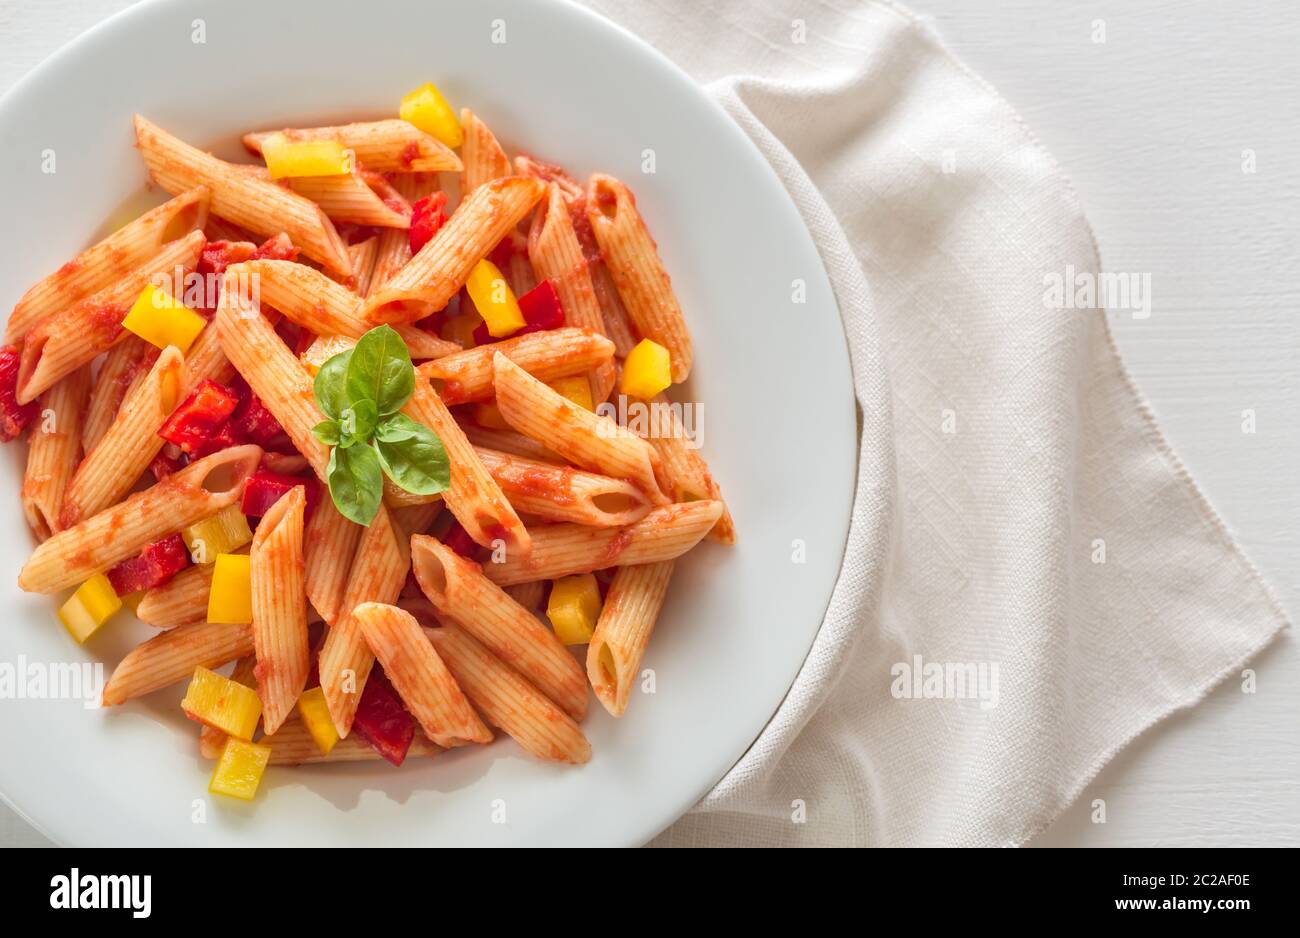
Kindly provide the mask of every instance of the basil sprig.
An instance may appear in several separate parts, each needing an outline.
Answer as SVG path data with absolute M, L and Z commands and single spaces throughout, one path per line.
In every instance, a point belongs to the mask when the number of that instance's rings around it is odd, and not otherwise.
M 440 438 L 430 429 L 399 412 L 414 392 L 415 372 L 406 345 L 396 331 L 384 324 L 367 332 L 354 347 L 327 360 L 314 380 L 314 396 L 319 409 L 330 418 L 313 427 L 315 437 L 331 448 L 326 478 L 333 502 L 341 514 L 360 525 L 369 525 L 382 502 L 384 474 L 405 491 L 419 495 L 432 495 L 446 490 L 450 483 L 449 461 Z

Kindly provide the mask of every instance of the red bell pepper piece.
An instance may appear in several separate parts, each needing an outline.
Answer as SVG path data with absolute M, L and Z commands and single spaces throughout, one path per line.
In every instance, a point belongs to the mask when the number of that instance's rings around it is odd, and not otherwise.
M 40 410 L 37 400 L 24 405 L 19 405 L 16 398 L 20 358 L 20 353 L 16 346 L 10 345 L 0 348 L 0 441 L 9 441 L 17 437 L 36 416 Z
M 444 210 L 447 203 L 447 195 L 440 191 L 416 201 L 412 206 L 412 216 L 408 234 L 410 248 L 412 255 L 417 254 L 445 223 L 446 217 Z
M 543 281 L 518 299 L 518 305 L 528 326 L 543 330 L 559 328 L 565 324 L 565 313 L 560 299 L 552 281 L 548 279 Z M 533 328 L 526 331 L 535 331 Z
M 239 401 L 235 392 L 209 379 L 204 379 L 175 409 L 159 431 L 159 436 L 172 443 L 191 456 L 199 455 L 201 451 L 214 452 L 212 442 L 235 409 Z
M 146 545 L 139 555 L 121 562 L 106 573 L 112 587 L 119 596 L 153 588 L 164 584 L 189 564 L 190 560 L 185 544 L 180 534 L 173 534 L 165 539 Z
M 239 391 L 241 399 L 230 420 L 236 431 L 245 438 L 268 450 L 291 454 L 296 452 L 274 415 L 268 410 L 257 396 L 245 383 Z
M 164 447 L 150 464 L 149 468 L 156 481 L 160 481 L 183 468 L 187 464 L 185 454 L 178 452 L 174 454 L 168 452 L 167 449 L 175 449 L 175 447 Z
M 274 472 L 264 468 L 258 468 L 246 481 L 241 504 L 241 510 L 246 516 L 261 517 L 272 507 L 279 498 L 296 486 L 306 486 L 306 514 L 310 515 L 319 498 L 319 487 L 316 478 L 305 476 L 292 476 Z
M 406 757 L 415 732 L 415 724 L 380 666 L 375 663 L 368 677 L 354 718 L 353 729 L 360 733 L 383 758 L 399 767 Z
M 453 522 L 450 528 L 442 535 L 441 540 L 443 544 L 461 556 L 479 563 L 481 556 L 482 548 L 470 536 L 458 522 Z

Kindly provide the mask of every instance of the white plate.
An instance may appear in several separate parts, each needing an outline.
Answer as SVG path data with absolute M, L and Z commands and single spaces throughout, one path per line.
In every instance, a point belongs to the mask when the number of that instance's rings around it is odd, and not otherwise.
M 585 726 L 595 753 L 590 765 L 574 768 L 534 762 L 509 739 L 393 768 L 383 763 L 270 769 L 255 802 L 246 805 L 207 795 L 211 765 L 196 756 L 196 727 L 178 712 L 179 688 L 104 712 L 67 700 L 0 700 L 0 788 L 9 802 L 54 840 L 69 844 L 246 845 L 639 844 L 689 809 L 748 748 L 786 694 L 822 619 L 844 550 L 853 487 L 855 424 L 847 351 L 831 289 L 810 236 L 778 179 L 738 127 L 671 63 L 631 35 L 577 6 L 537 0 L 422 3 L 370 0 L 346 17 L 310 0 L 167 0 L 129 9 L 61 50 L 0 101 L 0 201 L 6 208 L 8 235 L 0 260 L 0 302 L 7 310 L 33 281 L 83 248 L 145 179 L 129 120 L 135 110 L 200 146 L 233 141 L 242 130 L 391 114 L 405 91 L 434 79 L 454 104 L 473 107 L 506 140 L 583 175 L 601 169 L 628 180 L 660 246 L 696 340 L 696 367 L 688 390 L 704 403 L 704 449 L 736 518 L 741 543 L 729 550 L 707 542 L 681 562 L 643 667 L 654 670 L 656 694 L 635 693 L 625 717 L 615 722 L 596 704 Z M 150 630 L 126 617 L 79 649 L 53 617 L 58 598 L 22 594 L 13 583 L 32 543 L 18 503 L 24 447 L 14 443 L 1 454 L 0 551 L 8 619 L 0 629 L 0 663 L 105 661 L 107 670 Z M 807 303 L 792 304 L 792 281 L 806 282 Z M 56 173 L 40 170 L 47 149 L 56 151 Z M 505 22 L 506 43 L 493 44 L 494 19 Z M 792 563 L 795 540 L 806 544 L 807 563 Z M 657 173 L 642 173 L 645 150 L 653 150 Z M 201 18 L 207 43 L 191 41 Z

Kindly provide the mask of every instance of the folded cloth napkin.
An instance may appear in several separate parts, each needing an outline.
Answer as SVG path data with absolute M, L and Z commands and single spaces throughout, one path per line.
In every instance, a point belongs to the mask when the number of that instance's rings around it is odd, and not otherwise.
M 857 492 L 843 570 L 815 644 L 785 701 L 750 750 L 693 811 L 654 841 L 655 845 L 1019 845 L 1051 823 L 1118 750 L 1153 723 L 1198 701 L 1287 626 L 1283 611 L 1167 444 L 1119 360 L 1103 311 L 1053 299 L 1052 286 L 1085 284 L 1102 269 L 1096 243 L 1068 180 L 1009 105 L 945 49 L 927 27 L 900 6 L 851 0 L 714 0 L 692 4 L 588 0 L 588 5 L 641 36 L 704 84 L 769 159 L 804 215 L 832 278 L 850 347 L 862 431 Z

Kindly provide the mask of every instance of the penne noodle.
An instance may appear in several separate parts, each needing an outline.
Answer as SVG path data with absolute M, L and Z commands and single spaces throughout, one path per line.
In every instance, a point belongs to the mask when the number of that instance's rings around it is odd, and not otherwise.
M 529 549 L 528 532 L 509 501 L 483 465 L 461 429 L 437 394 L 425 382 L 416 380 L 414 394 L 403 409 L 408 416 L 433 430 L 441 440 L 450 462 L 450 487 L 442 493 L 444 502 L 473 540 L 480 545 L 490 547 L 499 539 L 510 554 L 526 554 Z
M 108 350 L 101 364 L 93 386 L 82 423 L 82 447 L 85 452 L 91 451 L 114 420 L 122 401 L 139 373 L 149 371 L 159 352 L 157 348 L 134 335 L 130 335 Z
M 383 229 L 378 233 L 376 252 L 369 288 L 364 294 L 358 291 L 363 297 L 367 297 L 388 283 L 392 278 L 411 258 L 409 231 L 396 229 Z M 407 173 L 394 176 L 392 184 L 399 194 L 411 204 L 429 195 L 435 190 L 437 177 L 430 173 Z
M 588 649 L 586 662 L 587 674 L 596 697 L 612 716 L 619 717 L 625 712 L 644 652 L 664 602 L 675 562 L 670 560 L 651 564 L 620 567 L 614 575 Z
M 679 303 L 672 289 L 670 279 L 660 260 L 655 243 L 647 229 L 630 192 L 622 182 L 608 175 L 594 174 L 589 181 L 586 210 L 593 233 L 628 314 L 638 333 L 666 348 L 670 352 L 673 382 L 681 383 L 689 376 L 692 360 L 692 344 Z
M 490 723 L 498 727 L 529 753 L 540 759 L 583 765 L 591 759 L 591 746 L 573 719 L 522 676 L 504 663 L 469 634 L 453 625 L 440 628 L 424 630 L 427 640 L 438 653 L 468 698 Z
M 498 351 L 527 372 L 543 382 L 581 373 L 612 362 L 614 346 L 604 335 L 579 328 L 565 327 L 560 329 L 538 331 L 452 353 L 421 365 L 418 370 L 421 375 L 430 380 L 443 401 L 450 406 L 468 402 L 488 400 L 495 395 L 493 357 Z
M 548 585 L 546 581 L 533 581 L 511 586 L 505 588 L 505 592 L 521 606 L 531 612 L 537 612 L 546 593 Z
M 200 754 L 203 758 L 214 759 L 220 758 L 227 736 L 224 732 L 206 724 L 200 724 L 199 743 Z M 230 675 L 230 679 L 251 689 L 255 686 L 254 670 L 257 659 L 252 655 L 247 655 L 238 659 Z
M 442 503 L 438 501 L 433 503 L 402 507 L 395 509 L 391 512 L 394 521 L 400 529 L 404 537 L 409 541 L 410 536 L 425 533 L 442 510 Z
M 210 241 L 246 242 L 256 243 L 257 235 L 237 225 L 213 215 L 209 215 L 207 222 L 202 228 Z
M 19 587 L 30 592 L 52 593 L 76 585 L 138 553 L 143 547 L 218 512 L 241 497 L 246 478 L 256 469 L 262 453 L 254 444 L 231 447 L 198 460 L 147 489 L 129 496 L 122 502 L 56 534 L 36 548 L 19 575 Z
M 334 625 L 338 620 L 348 582 L 348 576 L 358 544 L 365 529 L 346 518 L 336 510 L 331 497 L 322 497 L 306 526 L 305 537 L 305 576 L 306 592 L 312 606 L 329 625 Z
M 651 445 L 606 417 L 599 416 L 572 402 L 526 372 L 501 353 L 494 356 L 496 403 L 504 418 L 514 429 L 546 445 L 575 465 L 612 477 L 628 479 L 641 488 L 655 504 L 667 503 L 657 478 L 662 470 L 659 457 Z
M 272 748 L 269 765 L 295 765 L 329 763 L 341 763 L 379 760 L 384 757 L 360 734 L 339 739 L 328 754 L 323 754 L 296 712 L 293 716 L 283 724 L 274 736 L 262 738 L 259 742 Z M 418 732 L 414 736 L 407 752 L 407 757 L 427 757 L 443 751 Z
M 202 622 L 186 625 L 160 633 L 141 644 L 126 655 L 114 671 L 103 691 L 104 706 L 116 705 L 190 678 L 197 667 L 216 668 L 253 652 L 253 643 L 250 626 L 246 624 L 223 624 Z
M 662 462 L 667 494 L 675 503 L 699 500 L 721 500 L 721 492 L 707 465 L 689 439 L 680 417 L 668 398 L 661 394 L 653 402 L 665 416 L 661 419 L 669 425 L 660 427 L 660 432 L 650 435 L 648 439 L 658 453 Z M 724 504 L 723 512 L 714 528 L 709 533 L 709 538 L 728 545 L 736 543 L 736 534 L 731 514 Z
M 544 163 L 527 154 L 519 154 L 514 161 L 514 171 L 516 175 L 532 177 L 556 185 L 566 200 L 571 201 L 585 196 L 585 189 L 560 166 Z
M 497 140 L 485 123 L 467 107 L 461 110 L 460 119 L 464 137 L 461 153 L 464 166 L 461 179 L 462 197 L 468 196 L 474 189 L 494 179 L 512 175 L 511 163 Z
M 310 668 L 307 622 L 307 601 L 304 582 L 303 525 L 306 499 L 304 486 L 296 486 L 278 499 L 261 519 L 253 538 L 250 551 L 250 573 L 253 639 L 257 664 L 255 672 L 266 734 L 274 734 L 292 710 L 305 685 Z
M 525 677 L 575 719 L 582 719 L 587 709 L 586 683 L 581 668 L 551 630 L 486 577 L 478 564 L 460 556 L 431 536 L 416 536 L 411 539 L 411 563 L 419 586 L 441 617 L 462 627 L 503 661 Z
M 477 448 L 490 449 L 531 460 L 558 465 L 565 465 L 565 459 L 539 443 L 512 430 L 501 430 L 484 427 L 470 421 L 461 423 L 463 431 L 470 442 Z
M 360 169 L 346 175 L 303 177 L 291 177 L 285 181 L 291 190 L 315 203 L 334 222 L 405 229 L 410 225 L 411 207 L 379 173 Z
M 408 173 L 449 171 L 461 172 L 462 160 L 451 150 L 434 138 L 404 120 L 391 119 L 379 121 L 357 123 L 328 127 L 280 130 L 292 141 L 336 140 L 353 152 L 357 162 L 376 172 Z M 261 155 L 261 142 L 276 130 L 246 134 L 243 138 L 244 145 L 254 154 Z
M 59 381 L 40 398 L 40 414 L 29 435 L 27 459 L 21 495 L 23 507 L 28 523 L 39 539 L 44 540 L 64 527 L 60 520 L 68 483 L 76 471 L 81 455 L 82 423 L 90 388 L 90 365 L 85 365 Z
M 368 293 L 378 248 L 378 236 L 373 236 L 356 244 L 350 245 L 349 250 L 353 271 L 353 290 L 360 297 L 364 297 Z
M 182 625 L 206 620 L 213 570 L 213 564 L 195 564 L 186 568 L 166 582 L 145 592 L 136 610 L 136 615 L 141 621 L 160 629 L 170 629 Z
M 36 323 L 108 287 L 158 254 L 165 245 L 203 227 L 208 217 L 209 190 L 197 186 L 180 194 L 122 227 L 31 287 L 17 303 L 9 319 L 3 344 L 17 344 Z
M 39 321 L 29 331 L 22 347 L 17 389 L 18 403 L 31 401 L 61 378 L 92 360 L 129 335 L 120 323 L 149 284 L 159 282 L 178 283 L 194 269 L 206 241 L 201 231 L 195 231 L 163 247 L 158 254 L 113 284 L 73 305 Z
M 157 433 L 179 402 L 185 380 L 185 362 L 178 348 L 170 346 L 163 351 L 138 385 L 127 394 L 112 424 L 78 467 L 68 486 L 59 525 L 66 528 L 102 511 L 119 501 L 145 472 L 165 442 Z
M 570 468 L 534 461 L 488 449 L 475 449 L 478 457 L 517 511 L 550 521 L 570 522 L 601 527 L 626 526 L 645 516 L 653 507 L 644 494 L 629 482 Z
M 306 458 L 296 453 L 290 454 L 266 452 L 263 457 L 263 467 L 273 472 L 285 475 L 298 475 L 311 469 Z
M 190 346 L 185 358 L 186 365 L 182 395 L 186 395 L 206 378 L 221 384 L 229 384 L 236 372 L 225 354 L 216 328 L 209 322 Z
M 394 524 L 390 513 L 382 505 L 370 525 L 364 529 L 349 576 L 337 623 L 329 629 L 319 657 L 320 680 L 330 714 L 340 738 L 349 734 L 374 659 L 351 612 L 364 603 L 392 604 L 399 596 L 410 568 L 410 556 L 407 538 Z
M 546 190 L 539 180 L 512 176 L 485 183 L 464 198 L 455 212 L 426 245 L 381 288 L 372 292 L 365 302 L 362 315 L 371 322 L 407 322 L 421 319 L 443 308 L 465 283 L 471 271 L 527 214 Z
M 511 231 L 507 236 L 510 242 L 509 262 L 507 266 L 506 273 L 511 288 L 517 297 L 521 297 L 535 288 L 538 284 L 538 279 L 527 254 L 527 236 L 517 229 Z
M 350 263 L 345 244 L 324 212 L 310 200 L 243 167 L 220 160 L 182 141 L 137 114 L 134 120 L 138 147 L 154 182 L 167 191 L 176 193 L 198 185 L 208 186 L 211 194 L 211 212 L 266 239 L 285 232 L 305 255 L 344 277 L 351 276 Z
M 600 306 L 607 336 L 615 343 L 619 358 L 625 358 L 638 341 L 630 322 L 626 308 L 618 294 L 617 288 L 607 268 L 587 214 L 587 198 L 584 190 L 578 198 L 569 199 L 568 204 L 569 215 L 586 261 L 597 301 Z
M 571 524 L 544 525 L 532 530 L 533 552 L 526 558 L 507 557 L 502 563 L 487 563 L 483 570 L 486 577 L 501 587 L 538 580 L 547 580 L 619 566 L 655 563 L 674 559 L 694 547 L 716 523 L 722 512 L 722 503 L 715 501 L 698 501 L 656 508 L 639 521 L 625 528 L 600 528 Z
M 430 740 L 443 747 L 492 742 L 493 736 L 474 711 L 445 665 L 423 633 L 415 618 L 395 606 L 366 602 L 355 609 L 352 616 L 363 637 L 406 707 Z

